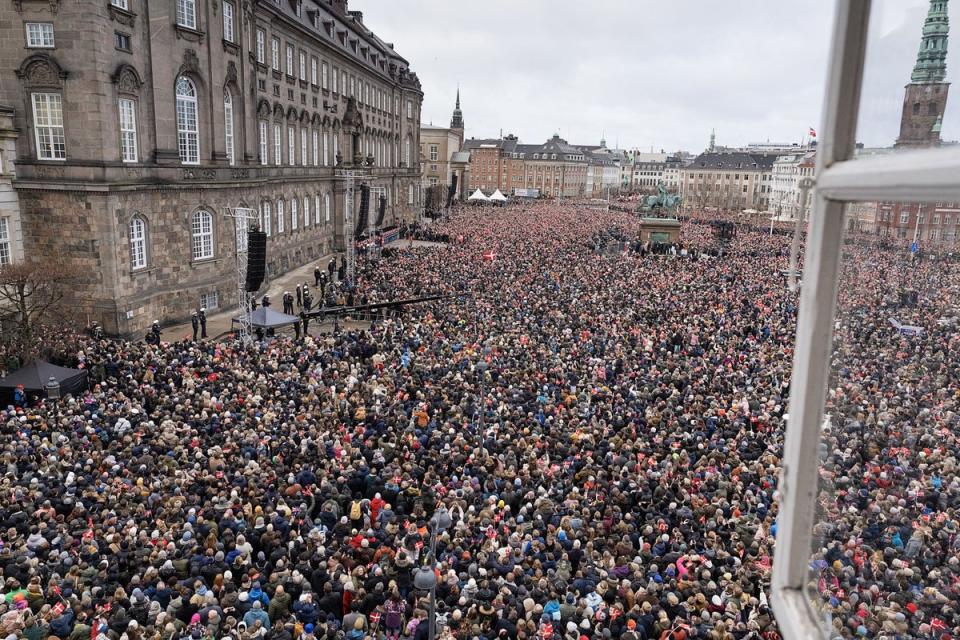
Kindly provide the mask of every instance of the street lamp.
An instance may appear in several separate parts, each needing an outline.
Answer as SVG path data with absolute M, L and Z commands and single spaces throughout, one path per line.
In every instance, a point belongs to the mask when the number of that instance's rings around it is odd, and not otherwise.
M 48 400 L 59 400 L 61 397 L 61 389 L 60 384 L 54 376 L 50 376 L 44 388 L 45 388 L 46 396 Z
M 429 522 L 431 532 L 430 547 L 430 566 L 423 565 L 417 568 L 414 574 L 413 582 L 416 589 L 423 591 L 428 591 L 430 595 L 428 629 L 428 640 L 435 640 L 436 632 L 436 594 L 437 578 L 435 573 L 436 559 L 436 539 L 438 534 L 443 532 L 452 525 L 452 519 L 447 510 L 442 507 L 434 513 Z

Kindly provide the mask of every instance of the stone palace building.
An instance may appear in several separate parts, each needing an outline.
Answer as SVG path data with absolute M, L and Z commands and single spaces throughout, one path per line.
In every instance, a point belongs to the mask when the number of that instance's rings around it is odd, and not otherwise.
M 268 276 L 277 275 L 342 248 L 351 231 L 344 229 L 346 170 L 360 171 L 371 190 L 371 216 L 381 195 L 388 200 L 383 226 L 416 217 L 421 197 L 419 153 L 421 86 L 405 59 L 364 25 L 362 13 L 348 10 L 347 0 L 13 0 L 0 4 L 0 104 L 12 106 L 17 133 L 14 186 L 19 198 L 24 253 L 27 259 L 61 258 L 81 268 L 76 320 L 101 322 L 108 333 L 137 336 L 154 321 L 183 321 L 195 307 L 224 307 L 236 304 L 235 227 L 227 211 L 239 207 L 254 209 L 268 238 Z

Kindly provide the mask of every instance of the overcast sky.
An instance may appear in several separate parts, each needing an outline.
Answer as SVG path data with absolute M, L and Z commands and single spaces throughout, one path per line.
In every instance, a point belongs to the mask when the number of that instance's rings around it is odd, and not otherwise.
M 366 24 L 410 62 L 424 89 L 423 123 L 448 125 L 459 83 L 467 137 L 494 137 L 513 132 L 525 142 L 540 142 L 557 132 L 575 144 L 596 144 L 605 133 L 609 147 L 701 151 L 706 146 L 711 128 L 717 128 L 717 144 L 735 146 L 757 141 L 800 142 L 810 126 L 819 130 L 834 0 L 473 0 L 350 0 L 350 8 L 363 11 Z M 885 0 L 878 3 L 872 21 L 859 140 L 870 146 L 888 146 L 897 135 L 903 91 L 916 57 L 929 0 Z M 956 90 L 949 104 L 942 137 L 960 139 L 960 96 Z M 960 36 L 952 39 L 948 61 L 948 82 L 960 74 Z M 951 7 L 954 31 L 960 30 L 960 9 Z

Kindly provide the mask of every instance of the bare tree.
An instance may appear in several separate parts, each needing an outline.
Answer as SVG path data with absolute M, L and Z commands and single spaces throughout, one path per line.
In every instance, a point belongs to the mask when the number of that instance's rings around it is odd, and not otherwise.
M 6 326 L 11 326 L 15 329 L 8 342 L 13 351 L 19 353 L 25 362 L 35 355 L 35 340 L 38 336 L 38 329 L 46 321 L 52 320 L 69 292 L 70 286 L 76 282 L 78 270 L 59 261 L 36 261 L 11 264 L 0 267 L 0 318 Z

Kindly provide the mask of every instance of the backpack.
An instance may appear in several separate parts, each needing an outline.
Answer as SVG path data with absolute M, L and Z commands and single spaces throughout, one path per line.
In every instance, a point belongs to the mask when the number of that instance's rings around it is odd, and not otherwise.
M 361 505 L 359 501 L 352 501 L 349 516 L 350 520 L 357 520 L 361 518 L 362 514 L 361 509 Z

